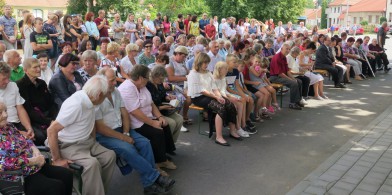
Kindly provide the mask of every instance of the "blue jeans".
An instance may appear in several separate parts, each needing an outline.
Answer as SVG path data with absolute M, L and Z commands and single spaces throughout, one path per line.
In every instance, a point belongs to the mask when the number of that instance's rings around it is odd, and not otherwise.
M 144 187 L 152 185 L 159 176 L 159 172 L 155 168 L 155 162 L 153 153 L 151 145 L 149 140 L 133 130 L 131 130 L 130 135 L 134 141 L 133 145 L 115 138 L 109 137 L 104 136 L 100 134 L 97 134 L 96 138 L 99 143 L 103 146 L 114 151 L 118 157 L 124 159 L 127 163 L 129 165 L 140 173 L 141 179 Z M 122 134 L 123 130 L 122 127 L 114 129 Z

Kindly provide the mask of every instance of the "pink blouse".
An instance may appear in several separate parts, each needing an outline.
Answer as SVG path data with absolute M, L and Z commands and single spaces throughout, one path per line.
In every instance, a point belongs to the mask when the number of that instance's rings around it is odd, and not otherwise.
M 152 98 L 150 93 L 146 87 L 141 88 L 143 89 L 138 90 L 134 83 L 128 79 L 127 78 L 118 88 L 118 89 L 123 99 L 125 106 L 126 110 L 127 108 L 128 113 L 132 112 L 137 109 L 139 109 L 148 117 L 152 119 L 154 117 L 152 113 L 152 102 L 153 104 Z M 130 118 L 131 126 L 132 129 L 136 129 L 141 127 L 144 123 L 143 122 L 139 120 L 131 114 L 129 114 Z

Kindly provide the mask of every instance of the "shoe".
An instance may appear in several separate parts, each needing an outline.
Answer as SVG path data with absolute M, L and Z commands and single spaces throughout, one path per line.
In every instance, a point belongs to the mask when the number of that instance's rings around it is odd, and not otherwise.
M 167 172 L 161 169 L 157 166 L 157 170 L 160 174 L 160 175 L 168 177 L 169 175 Z
M 350 81 L 346 81 L 343 83 L 348 84 L 352 84 L 352 82 Z
M 243 141 L 243 139 L 240 135 L 240 137 L 236 137 L 230 134 L 229 137 L 234 139 L 238 141 Z
M 312 99 L 308 96 L 304 97 L 302 98 L 306 100 Z
M 314 99 L 317 100 L 325 100 L 320 96 L 314 96 Z
M 215 143 L 222 146 L 230 146 L 230 144 L 226 142 L 224 143 L 220 142 L 216 140 L 215 139 Z
M 247 121 L 246 122 L 246 126 L 250 128 L 251 129 L 255 129 L 255 125 L 249 120 Z
M 172 162 L 167 160 L 166 162 L 158 163 L 158 167 L 163 168 L 174 170 L 177 168 L 175 164 Z
M 304 104 L 300 102 L 298 102 L 297 105 L 299 105 L 301 107 L 305 107 L 305 104 Z
M 320 96 L 324 99 L 330 99 L 325 95 Z
M 360 74 L 360 77 L 364 78 L 363 79 L 367 80 L 367 78 L 364 74 Z
M 237 134 L 241 136 L 242 137 L 250 137 L 248 133 L 241 128 L 238 130 L 237 129 Z
M 180 130 L 182 132 L 189 132 L 189 131 L 186 127 L 182 126 Z
M 355 76 L 355 80 L 361 81 L 365 80 L 360 76 Z
M 261 118 L 266 119 L 272 119 L 272 118 L 269 114 L 265 113 L 262 113 L 261 116 Z
M 156 183 L 153 183 L 153 184 L 149 186 L 144 188 L 144 193 L 147 194 L 163 194 L 168 192 L 168 190 L 167 190 Z
M 184 118 L 183 120 L 183 124 L 186 125 L 192 125 L 193 124 L 193 120 L 188 118 Z
M 380 71 L 384 69 L 383 67 L 379 67 L 378 69 L 377 67 L 377 71 Z
M 387 68 L 389 67 L 385 68 L 384 69 L 384 73 L 388 73 L 391 69 L 392 68 Z
M 172 179 L 168 177 L 160 175 L 156 180 L 155 183 L 156 183 L 165 189 L 166 189 L 166 191 L 170 190 L 173 186 L 175 184 L 175 180 Z
M 345 88 L 347 87 L 340 83 L 336 85 L 335 84 L 335 88 Z
M 305 99 L 301 99 L 301 101 L 299 103 L 303 105 L 307 105 L 308 104 Z
M 257 133 L 257 129 L 255 128 L 253 128 L 253 129 L 248 126 L 247 127 L 246 125 L 245 130 L 248 134 L 252 135 Z
M 176 156 L 176 153 L 173 151 L 169 152 L 166 153 L 172 156 Z
M 275 114 L 275 110 L 273 106 L 270 106 L 267 108 L 270 114 Z
M 272 106 L 276 108 L 274 109 L 280 111 L 281 109 L 278 103 L 273 103 Z
M 289 106 L 290 109 L 298 110 L 302 110 L 302 107 L 297 103 L 293 103 L 289 104 Z

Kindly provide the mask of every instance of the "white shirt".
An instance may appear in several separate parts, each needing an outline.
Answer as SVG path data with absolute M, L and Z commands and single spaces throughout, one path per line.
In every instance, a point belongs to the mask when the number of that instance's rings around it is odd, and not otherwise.
M 220 93 L 223 97 L 227 97 L 228 92 L 227 89 L 227 85 L 226 78 L 222 78 L 224 79 L 214 79 L 215 84 L 218 89 Z
M 17 111 L 16 106 L 19 105 L 23 105 L 25 101 L 20 95 L 19 90 L 19 89 L 16 84 L 17 83 L 11 82 L 9 83 L 8 83 L 5 89 L 0 89 L 0 97 L 4 99 L 3 100 L 5 104 L 7 107 L 7 111 L 8 115 L 7 122 L 14 123 L 18 123 L 20 122 Z
M 126 56 L 125 57 L 121 59 L 120 64 L 123 68 L 124 72 L 127 74 L 134 68 L 132 67 L 139 63 L 139 58 L 137 57 L 138 56 L 134 57 L 134 59 L 136 63 L 137 64 L 132 64 L 132 63 L 129 58 L 130 57 Z
M 214 70 L 215 64 L 220 61 L 224 61 L 223 57 L 222 57 L 218 54 L 215 55 L 210 51 L 207 53 L 211 59 L 210 63 L 209 64 L 207 69 L 211 72 L 215 71 Z
M 288 66 L 291 70 L 293 72 L 300 72 L 298 63 L 297 62 L 295 58 L 293 58 L 289 53 L 286 57 Z M 297 76 L 296 74 L 295 76 Z
M 112 129 L 115 129 L 122 126 L 121 108 L 124 108 L 125 106 L 120 93 L 116 88 L 111 94 L 113 105 L 108 98 L 105 99 L 102 104 L 95 108 L 95 120 L 99 120 L 103 119 L 105 125 Z
M 65 128 L 58 133 L 58 139 L 62 142 L 70 143 L 74 142 L 87 140 L 93 130 L 95 122 L 95 109 L 93 104 L 83 89 L 76 92 L 67 99 L 63 103 L 56 119 L 56 120 Z
M 276 27 L 274 31 L 275 31 L 275 36 L 278 37 L 280 35 L 285 35 L 286 33 L 285 29 L 281 26 L 277 26 L 279 27 Z
M 153 21 L 149 20 L 148 21 L 146 20 L 143 21 L 143 26 L 146 27 L 148 27 L 151 31 L 156 32 L 156 29 Z M 149 31 L 145 30 L 146 34 L 146 36 L 154 36 L 154 34 L 151 34 Z
M 217 89 L 217 88 L 213 79 L 213 77 L 211 73 L 210 72 L 204 73 L 200 73 L 195 70 L 191 70 L 187 78 L 188 80 L 188 96 L 192 97 L 190 98 L 195 98 L 200 96 L 202 95 L 201 92 L 205 91 L 212 92 L 213 89 Z
M 47 68 L 44 70 L 41 69 L 41 77 L 38 77 L 41 79 L 45 81 L 48 86 L 49 84 L 49 80 L 50 82 L 52 75 L 53 77 L 53 73 L 51 69 L 49 68 Z
M 222 26 L 222 31 L 223 29 L 226 35 L 226 38 L 235 35 L 236 31 L 235 29 L 232 29 L 228 23 L 224 23 Z M 222 32 L 223 34 L 223 31 Z
M 299 26 L 297 30 L 299 33 L 304 33 L 305 29 L 307 31 L 308 30 L 305 26 L 301 27 Z

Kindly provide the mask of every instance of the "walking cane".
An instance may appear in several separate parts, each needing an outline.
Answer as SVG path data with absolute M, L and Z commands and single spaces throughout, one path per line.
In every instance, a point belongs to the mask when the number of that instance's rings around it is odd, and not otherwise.
M 359 50 L 357 51 L 361 52 L 361 54 L 365 59 L 368 65 L 369 69 L 370 69 L 373 76 L 374 78 L 375 76 L 375 75 L 370 64 L 368 59 L 367 56 L 366 56 L 364 51 L 363 50 Z

